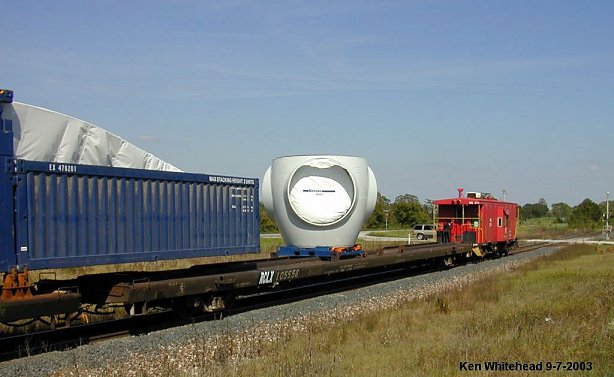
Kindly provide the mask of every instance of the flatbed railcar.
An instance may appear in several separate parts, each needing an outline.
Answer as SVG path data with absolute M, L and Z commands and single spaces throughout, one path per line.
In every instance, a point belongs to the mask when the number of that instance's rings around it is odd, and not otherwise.
M 3 285 L 0 297 L 0 323 L 40 317 L 62 317 L 66 326 L 85 306 L 96 307 L 122 306 L 132 315 L 144 314 L 150 307 L 168 308 L 183 314 L 220 311 L 228 307 L 236 296 L 252 294 L 313 281 L 339 278 L 361 272 L 431 263 L 453 264 L 455 260 L 471 256 L 482 239 L 477 231 L 474 239 L 453 231 L 454 242 L 423 245 L 404 245 L 356 254 L 339 252 L 333 247 L 329 251 L 330 258 L 306 257 L 277 257 L 247 262 L 233 262 L 194 266 L 190 268 L 155 272 L 129 271 L 99 274 L 86 274 L 66 279 L 58 279 L 53 276 L 42 277 L 34 284 L 30 284 L 29 274 L 40 269 L 73 267 L 207 256 L 252 253 L 259 251 L 259 179 L 48 162 L 17 159 L 14 154 L 12 124 L 0 113 L 0 208 L 0 271 L 3 275 Z M 459 226 L 468 235 L 472 228 L 461 215 Z M 2 110 L 11 104 L 5 92 L 0 94 Z M 445 214 L 446 203 L 439 204 Z

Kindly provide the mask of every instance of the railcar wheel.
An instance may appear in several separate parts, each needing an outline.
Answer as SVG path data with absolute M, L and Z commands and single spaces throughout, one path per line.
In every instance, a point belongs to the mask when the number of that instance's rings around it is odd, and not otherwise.
M 220 294 L 215 294 L 197 295 L 179 298 L 173 300 L 173 311 L 178 319 L 188 319 L 206 313 L 212 313 L 221 312 L 225 309 L 229 308 L 234 300 L 234 296 L 230 293 Z
M 455 261 L 454 257 L 450 256 L 451 257 L 447 257 L 443 258 L 443 265 L 446 267 L 451 267 L 455 265 Z
M 201 302 L 201 298 L 198 296 L 191 296 L 189 297 L 185 297 L 174 299 L 172 307 L 173 315 L 178 319 L 184 320 L 192 318 L 203 313 L 200 309 Z
M 137 303 L 125 303 L 124 305 L 124 309 L 129 316 L 139 315 L 144 313 L 147 309 L 146 304 L 145 302 L 141 302 Z
M 230 293 L 224 293 L 226 294 L 211 295 L 207 295 L 204 304 L 202 308 L 204 312 L 218 312 L 228 308 L 231 306 L 234 300 L 234 296 Z

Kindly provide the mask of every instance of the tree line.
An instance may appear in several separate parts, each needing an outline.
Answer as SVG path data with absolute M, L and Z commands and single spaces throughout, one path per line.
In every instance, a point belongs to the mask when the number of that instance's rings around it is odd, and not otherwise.
M 434 206 L 431 200 L 425 200 L 424 204 L 421 204 L 417 196 L 410 194 L 398 195 L 393 202 L 378 191 L 376 204 L 373 212 L 365 224 L 365 228 L 370 229 L 390 229 L 407 228 L 419 223 L 431 223 L 433 220 L 433 214 Z M 261 203 L 260 208 L 260 224 L 261 232 L 266 233 L 274 233 L 279 231 L 274 221 L 270 218 Z
M 605 224 L 606 202 L 604 201 L 598 204 L 587 198 L 577 205 L 573 207 L 563 202 L 554 203 L 550 208 L 544 198 L 540 198 L 537 203 L 530 203 L 526 204 L 520 208 L 520 216 L 521 220 L 526 220 L 536 218 L 553 217 L 557 223 L 568 223 L 570 228 L 596 229 L 600 228 Z M 609 223 L 612 224 L 612 218 L 614 218 L 610 212 L 610 219 Z
M 370 229 L 394 229 L 412 227 L 416 224 L 423 223 L 432 223 L 434 206 L 432 201 L 428 199 L 422 205 L 417 196 L 410 194 L 405 194 L 397 196 L 393 202 L 378 191 L 376 204 L 373 212 L 365 224 L 365 228 Z
M 410 194 L 398 195 L 393 202 L 378 191 L 376 204 L 373 212 L 365 224 L 366 229 L 391 229 L 408 228 L 420 223 L 431 223 L 433 219 L 434 204 L 432 200 L 426 199 L 422 204 L 417 196 Z M 520 207 L 520 221 L 536 218 L 552 217 L 558 223 L 568 223 L 569 227 L 580 229 L 600 229 L 605 223 L 606 205 L 605 201 L 598 204 L 587 198 L 574 207 L 562 202 L 555 203 L 549 207 L 545 199 L 541 198 L 535 203 L 528 203 Z M 270 233 L 279 231 L 273 220 L 269 217 L 261 203 L 260 208 L 260 224 L 261 232 Z M 614 217 L 611 210 L 609 224 L 613 224 Z

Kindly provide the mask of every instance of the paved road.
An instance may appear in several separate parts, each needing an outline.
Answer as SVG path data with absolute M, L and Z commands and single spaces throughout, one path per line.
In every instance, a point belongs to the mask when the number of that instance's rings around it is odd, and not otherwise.
M 281 238 L 281 234 L 277 233 L 261 233 L 260 236 L 262 238 Z

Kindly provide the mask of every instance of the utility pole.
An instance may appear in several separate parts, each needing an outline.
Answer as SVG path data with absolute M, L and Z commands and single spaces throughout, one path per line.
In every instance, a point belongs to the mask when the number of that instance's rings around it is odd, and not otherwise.
M 384 210 L 385 218 L 385 229 L 387 232 L 388 228 L 388 224 L 389 210 L 387 209 Z
M 609 226 L 609 197 L 610 191 L 606 192 L 606 240 L 609 240 L 610 227 Z
M 502 189 L 502 200 L 505 201 L 506 199 L 506 193 L 507 193 L 506 189 Z

